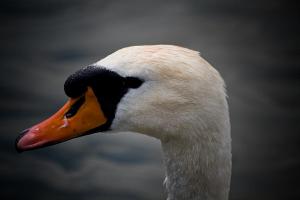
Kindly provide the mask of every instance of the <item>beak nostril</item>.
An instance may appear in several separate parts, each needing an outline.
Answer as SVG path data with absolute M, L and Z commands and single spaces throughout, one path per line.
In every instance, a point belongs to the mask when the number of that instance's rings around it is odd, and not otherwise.
M 85 96 L 83 96 L 79 98 L 71 107 L 67 112 L 65 115 L 66 118 L 70 118 L 74 116 L 77 112 L 81 106 L 82 106 L 85 101 Z

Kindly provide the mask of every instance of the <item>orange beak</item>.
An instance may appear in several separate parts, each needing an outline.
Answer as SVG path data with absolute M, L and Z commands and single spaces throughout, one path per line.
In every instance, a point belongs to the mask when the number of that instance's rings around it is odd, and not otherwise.
M 86 93 L 80 97 L 74 99 L 70 98 L 67 102 L 59 111 L 49 118 L 42 122 L 24 131 L 23 132 L 16 141 L 16 147 L 18 151 L 22 151 L 34 149 L 49 145 L 58 143 L 77 137 L 81 136 L 94 129 L 100 126 L 105 124 L 107 120 L 103 113 L 100 105 L 92 89 L 89 86 Z

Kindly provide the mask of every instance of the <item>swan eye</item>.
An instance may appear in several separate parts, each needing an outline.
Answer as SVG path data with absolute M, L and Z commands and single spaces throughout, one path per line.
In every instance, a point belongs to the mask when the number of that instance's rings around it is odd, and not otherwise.
M 144 81 L 138 78 L 134 77 L 125 77 L 125 85 L 129 88 L 133 88 L 135 89 L 139 87 L 143 84 Z
M 81 106 L 82 106 L 85 101 L 85 96 L 83 96 L 79 98 L 70 108 L 66 113 L 65 116 L 66 118 L 70 118 L 74 116 L 77 112 Z

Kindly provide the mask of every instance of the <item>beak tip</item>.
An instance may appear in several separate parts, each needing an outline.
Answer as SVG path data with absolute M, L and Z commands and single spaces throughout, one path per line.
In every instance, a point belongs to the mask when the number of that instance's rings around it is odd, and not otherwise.
M 29 130 L 30 129 L 25 129 L 27 130 L 22 131 L 19 136 L 15 139 L 15 148 L 18 153 L 23 153 L 21 152 L 26 151 L 24 149 L 20 148 L 19 144 L 18 146 L 20 140 Z
M 15 149 L 18 153 L 22 153 L 24 150 L 21 149 L 18 145 L 18 143 L 20 138 L 18 138 L 20 137 L 16 138 L 15 143 Z
M 21 153 L 25 151 L 21 149 L 16 146 L 15 147 L 15 148 L 18 154 L 19 153 Z

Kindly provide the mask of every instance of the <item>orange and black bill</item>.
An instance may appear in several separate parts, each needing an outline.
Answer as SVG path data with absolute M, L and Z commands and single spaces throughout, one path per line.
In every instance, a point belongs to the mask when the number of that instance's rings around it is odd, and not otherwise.
M 16 143 L 16 148 L 19 152 L 39 148 L 46 146 L 62 142 L 83 135 L 92 130 L 105 124 L 107 120 L 96 97 L 92 89 L 88 87 L 87 91 L 81 96 L 77 98 L 70 98 L 67 102 L 59 111 L 49 118 L 42 122 L 22 132 L 22 134 L 17 138 Z

